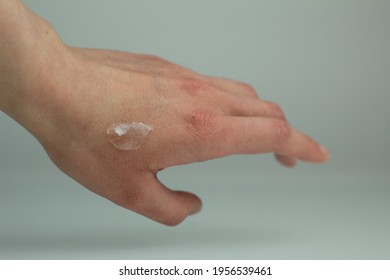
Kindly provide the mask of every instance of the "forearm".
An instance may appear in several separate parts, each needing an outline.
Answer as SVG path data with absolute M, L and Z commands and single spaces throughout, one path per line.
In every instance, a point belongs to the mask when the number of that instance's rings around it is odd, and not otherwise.
M 49 24 L 41 18 L 33 13 L 19 1 L 15 0 L 0 0 L 0 110 L 10 116 L 35 135 L 39 134 L 37 130 L 39 126 L 38 122 L 46 119 L 42 114 L 48 112 L 42 108 L 49 103 L 47 101 L 49 91 L 44 91 L 46 81 L 53 78 L 48 75 L 55 70 L 51 68 L 58 64 L 58 58 L 61 53 L 60 49 L 65 49 L 65 47 Z

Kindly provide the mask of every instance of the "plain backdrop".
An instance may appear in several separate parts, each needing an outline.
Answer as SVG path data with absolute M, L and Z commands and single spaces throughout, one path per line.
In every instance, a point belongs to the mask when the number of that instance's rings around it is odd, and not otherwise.
M 85 189 L 56 169 L 36 140 L 14 121 L 0 111 L 0 259 L 34 258 L 59 259 L 65 258 L 136 259 L 226 258 L 245 259 L 388 259 L 390 255 L 390 115 L 388 107 L 390 103 L 390 1 L 314 0 L 281 1 L 245 0 L 182 1 L 109 0 L 61 1 L 30 0 L 25 2 L 30 8 L 50 22 L 67 44 L 82 47 L 113 49 L 157 55 L 201 73 L 243 81 L 253 85 L 261 98 L 280 103 L 293 126 L 308 133 L 331 150 L 331 160 L 325 165 L 301 164 L 292 170 L 279 166 L 270 155 L 233 156 L 208 162 L 170 168 L 159 175 L 163 182 L 174 189 L 183 189 L 197 193 L 204 201 L 203 211 L 175 228 L 165 227 L 117 206 Z

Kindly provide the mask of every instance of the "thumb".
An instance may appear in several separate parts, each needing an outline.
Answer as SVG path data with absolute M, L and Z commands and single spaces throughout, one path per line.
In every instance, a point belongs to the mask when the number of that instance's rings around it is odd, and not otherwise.
M 141 185 L 136 188 L 138 192 L 136 196 L 138 200 L 125 202 L 123 206 L 165 225 L 174 226 L 180 223 L 189 215 L 199 212 L 201 208 L 201 200 L 195 195 L 191 193 L 182 191 L 172 191 L 161 183 L 153 173 L 146 173 L 137 183 Z

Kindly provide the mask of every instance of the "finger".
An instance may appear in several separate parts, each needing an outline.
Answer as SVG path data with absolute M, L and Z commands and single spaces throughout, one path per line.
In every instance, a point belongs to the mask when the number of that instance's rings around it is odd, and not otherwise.
M 287 122 L 287 120 L 283 111 L 279 105 L 273 102 L 257 99 L 259 100 L 252 100 L 246 103 L 250 103 L 239 107 L 240 103 L 238 102 L 234 103 L 234 108 L 237 116 L 241 115 L 242 116 L 259 116 L 272 118 L 276 118 L 284 120 Z M 278 162 L 287 167 L 295 167 L 297 160 L 293 158 L 287 156 L 275 154 L 275 158 L 276 158 Z M 257 110 L 254 106 L 258 107 Z
M 231 97 L 230 104 L 230 115 L 235 116 L 253 116 L 273 118 L 281 119 L 287 122 L 284 112 L 278 104 L 272 102 L 261 100 L 260 99 L 256 100 L 239 99 L 236 97 Z M 275 154 L 275 158 L 283 165 L 287 167 L 294 167 L 296 164 L 296 159 L 283 155 L 279 155 Z
M 284 119 L 285 121 L 285 115 L 283 111 L 279 105 L 275 103 L 267 101 L 256 99 L 246 99 L 240 98 L 236 96 L 231 96 L 226 98 L 226 102 L 229 107 L 231 116 L 253 116 L 273 118 Z
M 222 78 L 202 76 L 202 80 L 203 79 L 210 85 L 223 91 L 234 94 L 235 95 L 241 95 L 252 98 L 257 98 L 257 94 L 255 89 L 250 85 L 245 83 Z
M 177 81 L 173 81 L 174 85 L 178 87 L 183 92 L 199 101 L 208 103 L 212 105 L 216 108 L 221 109 L 224 114 L 236 116 L 262 116 L 269 117 L 284 118 L 284 114 L 280 106 L 272 102 L 264 101 L 257 98 L 249 98 L 249 97 L 240 95 L 227 93 L 226 91 L 216 88 L 198 79 L 190 78 L 185 79 L 181 79 L 178 86 L 176 85 Z
M 287 156 L 275 154 L 275 157 L 279 163 L 280 163 L 284 166 L 289 167 L 294 167 L 296 165 L 297 161 L 295 158 L 292 158 Z
M 251 98 L 250 100 L 238 99 L 231 98 L 231 111 L 230 115 L 237 116 L 258 116 L 271 117 L 285 119 L 285 115 L 281 108 L 278 104 L 271 102 L 263 101 L 257 98 L 256 92 L 252 86 L 248 84 L 242 83 L 220 78 L 214 78 L 206 77 L 209 84 L 221 90 L 231 92 L 234 96 L 241 97 L 236 93 L 242 92 L 246 96 Z M 276 155 L 275 153 L 275 158 L 283 165 L 287 167 L 295 167 L 297 160 L 283 155 Z M 254 96 L 257 99 L 253 99 Z
M 243 154 L 266 153 L 272 152 L 276 154 L 292 158 L 295 158 L 310 162 L 325 162 L 329 156 L 328 152 L 320 145 L 310 137 L 300 132 L 293 128 L 285 121 L 281 119 L 257 117 L 234 117 L 226 116 L 220 118 L 217 125 L 212 126 L 214 130 L 208 142 L 207 151 L 209 157 L 214 158 L 234 154 Z
M 250 98 L 242 98 L 242 96 L 225 94 L 225 93 L 218 90 L 216 92 L 214 89 L 214 93 L 208 95 L 208 98 L 212 98 L 213 102 L 217 104 L 221 107 L 224 114 L 234 116 L 253 116 L 273 118 L 281 119 L 286 121 L 285 115 L 283 111 L 279 105 L 275 103 L 263 100 Z M 296 163 L 296 159 L 287 157 L 283 155 L 277 155 L 276 158 L 282 165 L 289 167 L 293 167 Z
M 145 216 L 163 224 L 173 226 L 180 223 L 189 215 L 199 212 L 201 208 L 201 200 L 196 195 L 182 191 L 173 191 L 164 186 L 153 173 L 147 173 L 138 184 L 141 184 L 139 188 L 134 188 L 126 191 L 125 199 L 122 206 Z
M 283 111 L 279 105 L 275 103 L 263 100 L 244 97 L 237 95 L 230 95 L 218 90 L 210 93 L 210 98 L 214 99 L 213 101 L 220 106 L 222 106 L 224 111 L 226 115 L 237 116 L 255 116 L 264 117 L 285 119 L 285 115 Z

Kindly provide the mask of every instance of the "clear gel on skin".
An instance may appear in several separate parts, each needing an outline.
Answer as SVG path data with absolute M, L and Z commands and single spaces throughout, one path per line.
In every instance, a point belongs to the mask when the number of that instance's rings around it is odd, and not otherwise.
M 152 127 L 149 126 L 141 122 L 132 122 L 130 123 L 115 123 L 107 128 L 107 134 L 109 135 L 109 139 L 112 145 L 116 148 L 122 150 L 134 150 L 139 149 L 142 144 L 149 133 L 152 131 Z

